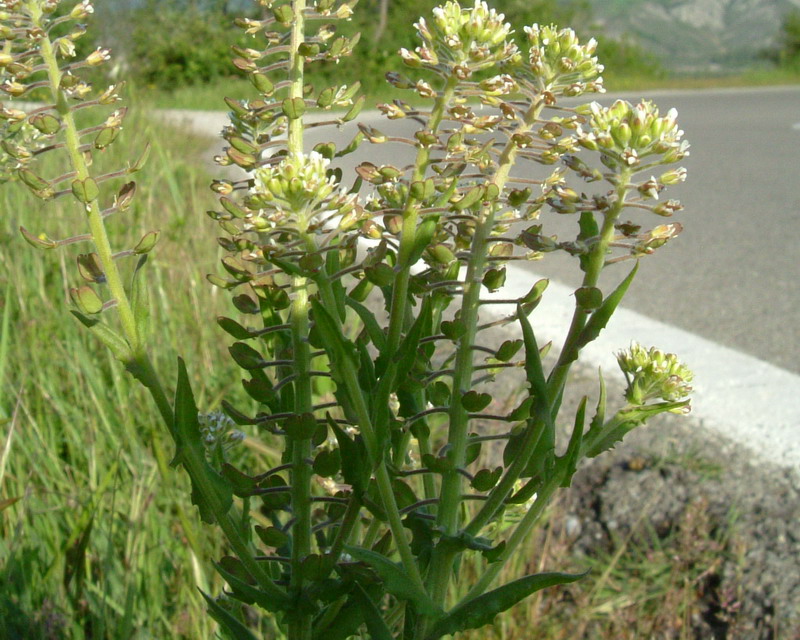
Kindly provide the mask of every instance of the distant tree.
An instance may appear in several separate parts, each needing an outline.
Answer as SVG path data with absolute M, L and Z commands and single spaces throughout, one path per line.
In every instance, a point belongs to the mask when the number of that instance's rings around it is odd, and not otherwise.
M 791 10 L 784 18 L 781 32 L 779 61 L 783 64 L 795 65 L 800 63 L 800 10 Z

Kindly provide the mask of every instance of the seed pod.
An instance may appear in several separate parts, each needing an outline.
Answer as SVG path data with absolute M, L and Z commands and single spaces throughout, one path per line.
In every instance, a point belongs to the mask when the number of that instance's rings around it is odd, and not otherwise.
M 79 288 L 71 288 L 69 292 L 72 301 L 81 313 L 88 315 L 94 315 L 100 313 L 103 308 L 103 302 L 91 287 L 87 286 L 83 286 Z
M 96 253 L 90 253 L 88 254 L 80 254 L 77 258 L 78 269 L 80 274 L 86 281 L 96 283 L 104 283 L 106 279 L 99 257 Z
M 282 112 L 291 120 L 299 119 L 305 112 L 305 102 L 302 98 L 297 97 L 293 98 L 287 98 L 282 103 Z
M 139 255 L 149 253 L 155 246 L 159 237 L 159 231 L 150 231 L 144 235 L 137 245 L 133 249 L 134 254 Z
M 93 178 L 89 177 L 84 180 L 75 180 L 72 184 L 72 193 L 78 201 L 84 204 L 88 204 L 96 200 L 99 196 L 99 188 L 96 182 Z
M 42 133 L 46 135 L 52 135 L 58 132 L 61 127 L 61 123 L 59 119 L 50 114 L 38 114 L 33 116 L 29 119 L 29 123 Z

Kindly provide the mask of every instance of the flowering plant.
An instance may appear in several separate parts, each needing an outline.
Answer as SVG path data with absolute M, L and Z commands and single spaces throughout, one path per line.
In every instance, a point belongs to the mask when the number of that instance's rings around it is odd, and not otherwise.
M 688 154 L 673 110 L 663 117 L 651 102 L 565 107 L 561 99 L 604 91 L 594 41 L 582 44 L 572 30 L 534 24 L 526 29 L 528 51 L 519 51 L 504 17 L 479 0 L 468 9 L 451 0 L 417 23 L 421 46 L 399 52 L 410 76 L 389 73 L 388 81 L 428 102 L 420 108 L 399 100 L 378 107 L 390 120 L 407 119 L 419 125 L 412 138 L 391 136 L 363 122 L 349 145 L 306 144 L 307 113 L 316 109 L 329 113 L 328 123 L 341 127 L 357 118 L 365 102 L 356 85 L 316 89 L 306 84 L 305 67 L 317 61 L 334 61 L 352 50 L 358 38 L 336 37 L 330 21 L 350 17 L 354 0 L 259 0 L 268 17 L 237 22 L 254 40 L 253 48 L 237 48 L 234 64 L 247 73 L 259 97 L 250 101 L 227 100 L 231 121 L 222 134 L 229 145 L 217 161 L 247 171 L 241 180 L 219 179 L 212 184 L 221 205 L 209 214 L 221 229 L 225 276 L 209 275 L 210 282 L 231 292 L 239 317 L 217 320 L 234 341 L 229 353 L 245 373 L 244 389 L 258 407 L 255 413 L 224 403 L 225 415 L 199 415 L 183 360 L 172 400 L 148 356 L 147 257 L 159 235 L 151 230 L 131 249 L 112 251 L 105 218 L 128 208 L 137 188 L 129 181 L 109 197 L 109 183 L 140 170 L 142 161 L 105 175 L 91 175 L 91 157 L 117 139 L 126 111 L 118 108 L 96 126 L 79 130 L 73 116 L 78 109 L 105 108 L 119 100 L 119 85 L 98 93 L 79 77 L 79 70 L 108 60 L 106 49 L 75 62 L 73 41 L 84 31 L 71 23 L 92 13 L 88 0 L 56 19 L 57 0 L 2 1 L 2 90 L 15 98 L 35 88 L 49 91 L 49 102 L 29 113 L 2 107 L 7 170 L 43 199 L 73 197 L 89 228 L 80 235 L 60 241 L 21 230 L 31 244 L 44 250 L 78 242 L 93 242 L 94 251 L 77 257 L 84 285 L 71 289 L 73 313 L 149 389 L 176 443 L 173 464 L 185 467 L 202 520 L 219 527 L 232 551 L 217 567 L 230 589 L 217 599 L 206 595 L 210 613 L 232 638 L 252 638 L 242 606 L 256 607 L 276 618 L 290 640 L 351 637 L 365 628 L 371 637 L 431 640 L 483 625 L 535 591 L 582 577 L 559 572 L 539 573 L 491 588 L 504 564 L 517 552 L 559 487 L 568 487 L 581 459 L 602 453 L 653 414 L 687 410 L 690 373 L 674 356 L 634 345 L 618 359 L 628 382 L 626 404 L 608 417 L 603 379 L 594 416 L 587 421 L 587 397 L 581 401 L 567 436 L 556 428 L 570 370 L 584 347 L 603 331 L 631 283 L 639 262 L 608 292 L 597 287 L 605 268 L 652 253 L 680 231 L 680 226 L 623 221 L 623 213 L 670 215 L 682 208 L 675 200 L 659 201 L 662 191 L 686 178 L 682 168 L 642 177 Z M 534 311 L 549 283 L 536 281 L 504 317 L 493 312 L 511 261 L 542 260 L 549 251 L 568 251 L 584 274 L 567 336 L 551 366 L 536 336 Z M 280 442 L 281 460 L 270 469 L 236 468 L 227 454 L 245 431 Z M 413 159 L 407 167 L 361 161 L 351 188 L 337 161 L 365 144 L 410 146 Z M 496 411 L 487 384 L 524 370 L 524 393 L 512 411 Z M 35 172 L 37 156 L 48 150 L 65 149 L 72 170 L 48 179 Z M 578 232 L 566 240 L 546 234 L 551 214 L 574 215 Z M 465 554 L 483 565 L 477 583 L 460 585 L 459 568 Z M 490 330 L 499 325 L 519 325 L 519 337 L 491 347 Z M 524 505 L 511 526 L 497 526 L 515 505 Z M 130 286 L 123 277 L 124 259 L 132 259 Z M 598 187 L 589 195 L 574 185 L 582 181 Z

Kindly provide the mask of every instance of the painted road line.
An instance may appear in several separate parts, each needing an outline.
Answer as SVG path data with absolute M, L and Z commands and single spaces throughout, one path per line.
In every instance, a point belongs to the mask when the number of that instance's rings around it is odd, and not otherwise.
M 800 376 L 750 356 L 626 309 L 618 309 L 610 323 L 597 340 L 584 349 L 583 361 L 612 375 L 621 375 L 614 354 L 634 340 L 646 347 L 654 346 L 665 351 L 676 353 L 695 373 L 692 416 L 702 422 L 703 427 L 710 428 L 752 450 L 760 459 L 800 470 Z M 554 345 L 562 344 L 574 307 L 573 289 L 552 280 L 540 304 L 531 316 L 540 344 L 552 340 Z M 506 285 L 496 296 L 503 298 L 521 297 L 527 293 L 537 277 L 518 267 L 508 265 Z M 504 315 L 512 311 L 512 307 L 498 304 L 490 306 Z

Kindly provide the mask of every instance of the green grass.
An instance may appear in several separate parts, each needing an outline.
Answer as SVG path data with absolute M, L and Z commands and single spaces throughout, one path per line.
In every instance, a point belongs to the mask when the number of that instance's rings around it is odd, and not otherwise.
M 18 226 L 59 239 L 84 233 L 82 215 L 70 197 L 47 204 L 35 199 L 19 183 L 0 186 L 0 285 L 2 328 L 0 343 L 0 502 L 18 500 L 0 511 L 0 637 L 5 639 L 94 638 L 209 638 L 213 629 L 197 587 L 217 594 L 222 587 L 209 562 L 221 552 L 212 529 L 200 525 L 195 508 L 188 501 L 188 483 L 182 472 L 167 468 L 173 447 L 149 397 L 68 312 L 66 286 L 79 286 L 75 255 L 90 250 L 82 243 L 40 253 L 23 241 Z M 112 146 L 97 164 L 118 168 L 141 153 L 147 138 L 155 144 L 133 208 L 108 220 L 116 251 L 131 247 L 147 229 L 161 229 L 161 241 L 148 268 L 153 299 L 155 360 L 171 385 L 177 354 L 188 356 L 200 407 L 213 408 L 231 386 L 238 386 L 238 377 L 212 319 L 229 304 L 205 280 L 206 273 L 216 270 L 217 254 L 213 224 L 202 213 L 213 203 L 205 171 L 198 163 L 207 143 L 175 130 L 156 130 L 144 113 L 127 121 L 122 142 Z M 44 175 L 55 175 L 59 168 L 51 165 Z

